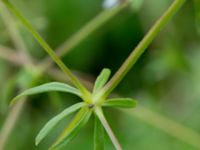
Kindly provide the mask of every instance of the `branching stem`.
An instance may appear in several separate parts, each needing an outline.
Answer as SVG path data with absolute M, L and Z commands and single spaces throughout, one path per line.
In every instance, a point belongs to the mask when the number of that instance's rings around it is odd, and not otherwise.
M 72 49 L 78 45 L 85 39 L 90 35 L 96 30 L 102 26 L 111 19 L 118 13 L 128 6 L 129 6 L 130 2 L 129 1 L 125 1 L 125 2 L 116 7 L 112 8 L 113 9 L 108 9 L 104 10 L 100 13 L 93 19 L 90 21 L 79 30 L 75 33 L 73 35 L 70 39 L 67 40 L 56 49 L 56 52 L 57 56 L 62 57 L 72 50 Z M 45 71 L 47 67 L 48 69 L 50 65 L 51 66 L 53 62 L 51 61 L 53 60 L 48 57 L 44 59 L 45 60 L 41 62 L 41 67 L 42 65 L 44 69 Z
M 103 97 L 107 97 L 120 82 L 129 71 L 136 62 L 139 59 L 146 49 L 157 35 L 168 22 L 176 13 L 181 7 L 184 4 L 185 0 L 174 0 L 174 1 L 171 5 L 161 17 L 156 22 L 149 31 L 143 39 L 133 51 L 125 61 L 119 69 L 112 78 L 107 84 L 103 90 Z
M 105 10 L 87 24 L 68 40 L 61 45 L 56 51 L 57 51 L 58 56 L 63 56 L 82 41 L 89 35 L 99 28 L 112 18 L 118 13 L 126 7 L 128 3 L 124 3 L 124 4 L 117 7 L 109 10 Z M 21 112 L 23 108 L 24 105 L 19 105 L 17 104 L 10 112 L 5 121 L 3 129 L 1 131 L 1 138 L 0 143 L 2 143 L 0 147 L 0 149 L 5 146 L 6 141 L 7 143 L 8 137 L 12 131 L 20 115 L 19 114 L 21 113 L 16 113 L 15 111 L 19 109 L 19 112 Z M 51 75 L 57 79 L 63 79 L 63 81 L 68 81 L 68 77 L 67 79 L 60 71 L 58 72 L 54 72 L 56 71 L 52 68 L 52 60 L 48 59 L 45 59 L 38 68 L 37 67 L 39 73 L 40 72 L 34 81 L 38 79 L 46 69 L 48 73 L 51 72 L 50 75 Z M 0 53 L 0 57 L 1 56 L 6 59 L 13 62 L 15 60 L 5 55 L 8 53 Z M 21 65 L 27 64 L 23 62 L 15 62 L 15 64 L 19 64 L 18 63 Z M 11 128 L 9 125 L 10 125 L 10 121 L 8 120 L 13 120 Z M 91 88 L 91 82 L 84 81 L 88 84 L 89 84 Z M 33 81 L 30 81 L 30 85 L 31 85 Z M 4 48 L 2 49 L 0 48 L 2 51 Z
M 53 50 L 47 43 L 40 35 L 32 26 L 14 6 L 10 2 L 6 0 L 3 1 L 7 7 L 21 22 L 35 38 L 39 43 L 51 57 L 63 71 L 70 79 L 72 83 L 84 93 L 88 94 L 88 91 L 81 83 L 72 73 L 70 70 L 62 61 L 55 53 Z

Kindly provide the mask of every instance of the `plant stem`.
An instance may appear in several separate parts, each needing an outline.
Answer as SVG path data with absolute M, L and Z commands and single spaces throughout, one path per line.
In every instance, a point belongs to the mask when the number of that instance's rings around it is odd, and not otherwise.
M 21 22 L 35 38 L 39 43 L 51 57 L 63 71 L 70 79 L 75 86 L 80 89 L 83 94 L 88 95 L 89 93 L 88 91 L 79 81 L 72 73 L 70 70 L 55 53 L 53 50 L 40 35 L 32 26 L 14 6 L 10 2 L 6 0 L 7 1 L 3 1 L 7 7 Z
M 129 115 L 137 118 L 143 121 L 145 122 L 143 123 L 149 124 L 153 127 L 160 129 L 163 132 L 169 134 L 169 135 L 187 143 L 194 146 L 195 147 L 200 148 L 200 142 L 199 144 L 200 139 L 200 135 L 193 130 L 171 119 L 151 110 L 150 109 L 143 106 L 139 106 L 135 109 L 128 109 L 130 110 L 119 109 L 121 110 L 125 113 Z M 18 118 L 19 114 L 14 111 L 12 111 L 12 115 L 11 116 L 11 111 L 7 118 L 4 127 L 4 131 L 3 128 L 1 133 L 0 140 L 0 150 L 2 150 L 2 144 L 7 137 L 6 138 L 2 138 L 5 137 L 2 135 L 8 135 L 11 131 L 10 127 L 9 126 L 11 125 L 9 120 L 13 120 L 17 118 Z M 66 82 L 67 80 L 67 78 L 65 78 L 63 73 L 59 70 L 54 70 L 52 67 L 53 71 L 50 72 L 52 72 L 56 71 L 55 72 L 53 76 L 52 73 L 50 73 L 50 76 L 60 81 Z M 81 79 L 81 76 L 80 79 L 89 84 L 89 87 L 93 88 L 93 82 L 87 80 Z M 15 123 L 16 122 L 12 123 L 12 128 L 13 128 Z M 120 97 L 119 94 L 118 97 Z
M 61 45 L 56 51 L 58 51 L 58 56 L 62 56 L 68 52 L 82 41 L 93 32 L 103 25 L 104 24 L 118 13 L 125 8 L 128 3 L 124 3 L 124 4 L 110 10 L 106 10 L 102 12 L 96 17 L 82 28 L 74 35 L 68 40 Z M 21 113 L 22 110 L 24 105 L 19 107 L 18 108 L 18 104 L 14 106 L 7 117 L 3 128 L 1 134 L 2 132 L 1 139 L 2 139 L 1 144 L 4 140 L 5 141 L 3 145 L 1 145 L 2 148 L 5 144 L 10 134 L 15 126 L 14 125 L 16 124 L 17 118 L 19 118 L 20 113 L 14 113 L 19 109 Z M 42 73 L 47 70 L 48 73 L 52 76 L 57 79 L 61 77 L 62 76 L 61 80 L 64 81 L 68 80 L 66 79 L 62 73 L 59 71 L 58 70 L 59 74 L 56 72 L 55 71 L 53 68 L 49 69 L 51 67 L 52 63 L 50 62 L 51 60 L 44 59 L 47 60 L 42 62 L 42 63 L 46 63 L 41 65 L 46 67 L 43 67 L 45 68 L 39 66 L 39 68 L 42 68 L 41 74 Z M 91 85 L 92 83 L 85 80 L 82 80 L 86 82 L 86 86 L 88 83 L 88 86 L 92 89 L 93 86 Z M 1 56 L 12 62 L 14 62 L 10 59 L 1 53 L 0 52 L 0 56 Z M 13 120 L 12 126 L 10 127 L 9 128 L 10 122 L 9 120 Z M 25 62 L 19 62 L 19 65 L 27 64 Z M 76 39 L 77 37 L 78 39 L 78 40 Z M 32 83 L 32 81 L 29 82 Z
M 122 150 L 121 146 L 114 134 L 107 121 L 105 117 L 101 108 L 97 108 L 96 107 L 95 112 L 99 119 L 106 131 L 112 142 L 116 149 L 117 150 Z
M 26 56 L 23 55 L 23 54 L 10 49 L 10 48 L 0 45 L 0 58 L 7 60 L 7 61 L 12 63 L 14 65 L 23 65 L 28 63 L 30 62 L 27 62 Z
M 11 134 L 12 130 L 15 126 L 18 116 L 21 114 L 23 106 L 25 105 L 25 99 L 17 103 L 14 107 L 14 109 L 12 109 L 9 113 L 2 129 L 0 133 L 0 150 L 4 150 L 4 148 L 6 144 L 10 134 Z
M 104 128 L 101 123 L 98 117 L 95 115 L 94 132 L 94 145 L 93 150 L 104 150 L 104 144 L 105 140 L 103 139 L 105 139 L 104 132 Z
M 69 80 L 61 70 L 51 67 L 51 68 L 47 70 L 47 74 L 52 78 L 58 81 L 67 82 L 69 82 Z M 92 84 L 94 83 L 89 80 L 87 80 L 84 78 L 87 77 L 87 79 L 91 78 L 92 77 L 88 75 L 88 76 L 84 74 L 84 75 L 76 71 L 75 71 L 77 76 L 82 83 L 84 83 L 84 84 L 88 89 L 92 91 L 94 85 Z
M 111 9 L 107 9 L 103 11 L 85 25 L 78 31 L 68 40 L 65 41 L 62 45 L 57 48 L 56 52 L 57 56 L 61 57 L 67 53 L 80 43 L 92 33 L 103 25 L 118 13 L 122 10 L 127 7 L 130 2 L 128 1 L 126 1 L 124 2 L 118 6 Z M 48 56 L 41 64 L 45 67 L 43 68 L 48 68 L 52 63 L 51 58 L 50 60 Z
M 185 142 L 186 143 L 195 147 L 198 149 L 200 149 L 200 135 L 194 131 L 170 119 L 150 110 L 149 109 L 142 106 L 138 106 L 136 109 L 132 110 L 131 109 L 127 110 L 121 109 L 122 111 L 131 116 L 136 117 L 148 124 L 149 124 L 174 137 Z
M 120 68 L 115 74 L 112 78 L 107 84 L 102 91 L 103 91 L 103 97 L 107 97 L 120 82 L 132 67 L 144 52 L 146 49 L 157 35 L 162 29 L 181 7 L 184 4 L 185 0 L 175 0 L 162 16 L 156 22 L 143 39 L 139 44 L 133 51 L 125 61 Z
M 25 54 L 26 58 L 26 66 L 28 67 L 33 66 L 33 62 L 30 55 L 29 54 L 27 50 L 27 48 L 23 40 L 22 36 L 21 36 L 16 23 L 13 19 L 9 12 L 8 11 L 5 7 L 6 6 L 2 5 L 2 2 L 0 2 L 1 16 L 4 23 L 14 44 L 17 50 L 23 52 Z

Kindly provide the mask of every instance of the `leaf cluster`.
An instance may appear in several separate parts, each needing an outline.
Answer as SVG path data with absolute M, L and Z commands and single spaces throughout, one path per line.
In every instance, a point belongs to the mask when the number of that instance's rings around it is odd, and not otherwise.
M 47 122 L 38 134 L 36 138 L 35 143 L 37 145 L 53 130 L 60 121 L 64 119 L 68 116 L 75 112 L 77 112 L 73 118 L 62 132 L 58 138 L 55 142 L 49 149 L 56 149 L 66 144 L 75 137 L 83 126 L 87 123 L 93 113 L 95 115 L 95 119 L 94 140 L 94 150 L 103 149 L 104 145 L 104 131 L 103 126 L 107 130 L 108 123 L 100 120 L 105 120 L 105 116 L 104 116 L 102 111 L 104 107 L 112 107 L 131 108 L 136 107 L 137 102 L 130 98 L 119 98 L 103 99 L 103 97 L 99 97 L 99 93 L 107 82 L 111 73 L 110 69 L 103 69 L 99 76 L 97 78 L 95 82 L 91 98 L 91 104 L 86 100 L 84 100 L 82 96 L 85 95 L 80 90 L 67 84 L 58 82 L 52 82 L 43 84 L 26 90 L 17 96 L 11 101 L 11 106 L 18 101 L 20 101 L 22 97 L 41 93 L 54 91 L 70 93 L 82 98 L 83 102 L 77 103 L 67 108 Z

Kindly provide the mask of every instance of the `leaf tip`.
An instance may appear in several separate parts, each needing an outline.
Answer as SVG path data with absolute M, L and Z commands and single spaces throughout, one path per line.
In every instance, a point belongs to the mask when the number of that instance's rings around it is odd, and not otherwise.
M 35 139 L 35 145 L 38 146 L 40 142 L 41 141 L 39 137 L 37 136 Z
M 96 92 L 102 88 L 103 88 L 104 84 L 105 85 L 109 78 L 111 73 L 111 70 L 107 68 L 104 68 L 100 73 L 96 79 L 94 86 L 93 92 L 95 93 Z
M 38 146 L 39 142 L 37 141 L 35 141 L 35 146 Z
M 111 70 L 109 68 L 105 68 L 101 71 L 108 72 L 106 73 L 111 74 Z

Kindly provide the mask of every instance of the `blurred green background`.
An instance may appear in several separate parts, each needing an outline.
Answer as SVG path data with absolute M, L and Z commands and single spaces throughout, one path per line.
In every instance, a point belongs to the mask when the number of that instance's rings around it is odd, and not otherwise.
M 200 44 L 200 4 L 198 0 L 188 0 L 184 6 L 176 15 L 154 41 L 145 53 L 139 60 L 116 89 L 115 92 L 126 97 L 134 97 L 139 101 L 139 105 L 143 106 L 158 114 L 171 119 L 200 134 Z M 121 11 L 79 44 L 68 54 L 62 59 L 73 71 L 82 73 L 92 82 L 102 69 L 106 67 L 111 69 L 113 74 L 117 70 L 132 50 L 138 43 L 160 15 L 161 15 L 174 0 L 157 1 L 159 0 L 132 0 L 133 4 Z M 68 39 L 89 21 L 99 14 L 103 10 L 102 6 L 103 0 L 11 0 L 23 13 L 26 17 L 37 29 L 52 47 L 56 48 Z M 58 93 L 55 92 L 28 97 L 29 101 L 18 119 L 14 129 L 6 145 L 6 150 L 24 150 L 31 149 L 45 150 L 52 143 L 70 118 L 66 119 L 38 147 L 34 147 L 34 139 L 38 132 L 49 119 L 70 105 L 81 100 L 68 94 Z M 130 116 L 113 109 L 107 109 L 106 114 L 110 124 L 122 145 L 125 150 L 194 150 L 199 149 L 185 142 L 172 136 L 136 117 Z M 16 84 L 22 80 L 27 80 L 22 67 L 17 66 L 0 57 L 0 127 L 2 127 L 8 113 L 8 108 L 9 100 L 19 92 L 19 86 Z M 81 131 L 78 136 L 63 149 L 77 150 L 82 149 L 92 149 L 93 131 L 93 120 Z M 15 21 L 18 26 L 23 39 L 32 57 L 39 63 L 47 56 L 43 50 L 33 38 L 16 19 Z M 4 20 L 0 17 L 0 46 L 8 47 L 14 50 L 15 46 L 13 43 Z M 37 83 L 43 83 L 56 80 L 45 74 Z M 106 149 L 110 150 L 114 149 L 108 137 L 106 137 Z M 135 7 L 134 2 L 141 1 L 141 6 Z

